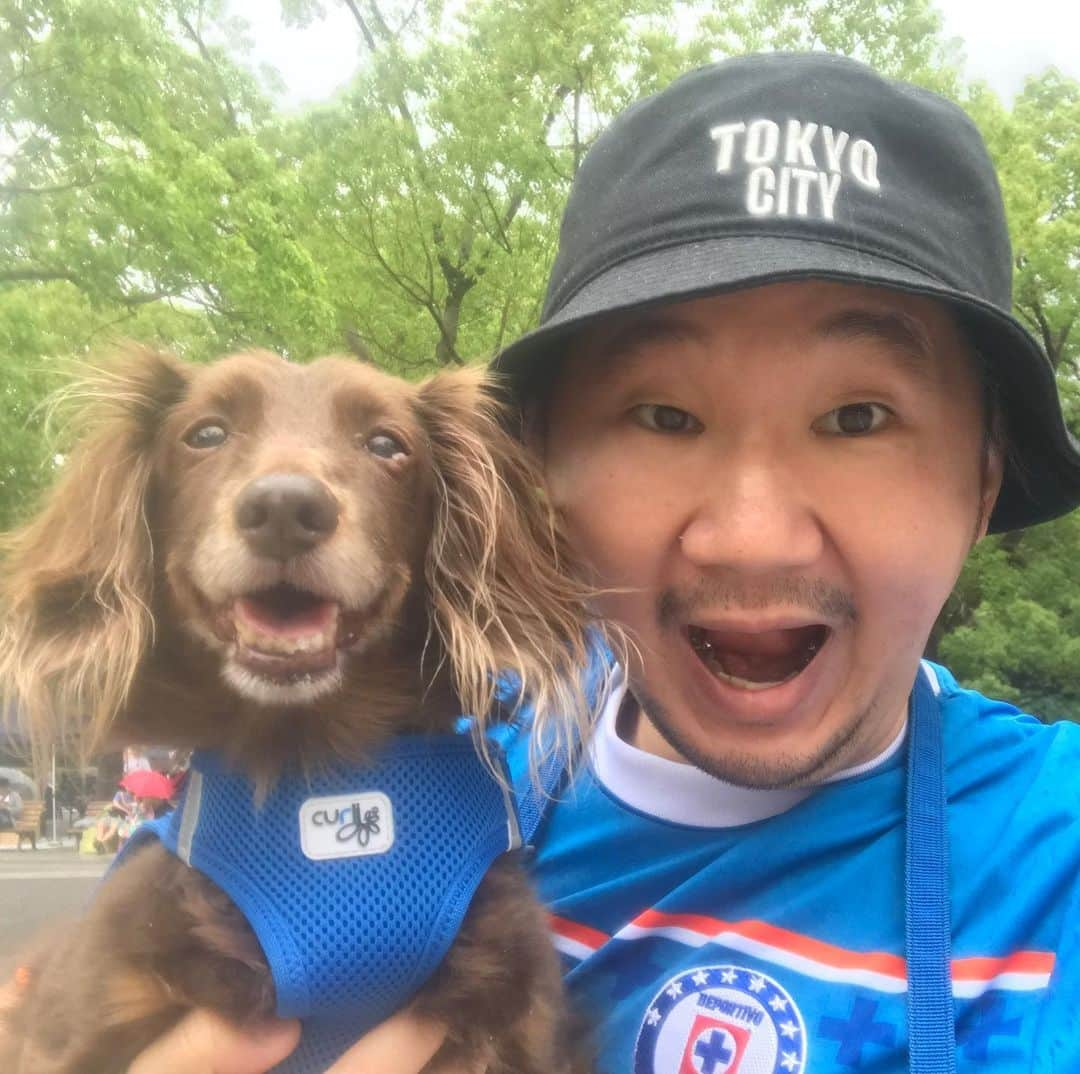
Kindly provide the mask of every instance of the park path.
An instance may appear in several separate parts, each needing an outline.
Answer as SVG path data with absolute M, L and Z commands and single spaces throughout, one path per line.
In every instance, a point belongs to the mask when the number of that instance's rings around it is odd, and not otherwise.
M 0 980 L 6 979 L 15 967 L 17 951 L 40 931 L 78 916 L 86 905 L 111 861 L 109 857 L 89 858 L 76 854 L 71 846 L 60 848 L 0 850 Z

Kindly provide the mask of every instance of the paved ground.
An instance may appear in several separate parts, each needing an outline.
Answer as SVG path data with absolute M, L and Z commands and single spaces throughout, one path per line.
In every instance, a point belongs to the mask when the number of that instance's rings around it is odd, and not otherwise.
M 16 953 L 25 942 L 52 922 L 67 919 L 79 913 L 92 894 L 99 877 L 104 874 L 111 859 L 105 857 L 91 858 L 79 855 L 69 846 L 55 849 L 41 847 L 36 850 L 0 850 L 0 980 L 5 979 L 14 967 Z

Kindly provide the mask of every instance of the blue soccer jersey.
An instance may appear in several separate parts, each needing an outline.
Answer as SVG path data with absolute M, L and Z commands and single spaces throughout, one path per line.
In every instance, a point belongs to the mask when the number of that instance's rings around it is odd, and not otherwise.
M 610 756 L 619 693 L 612 697 L 592 763 L 548 809 L 536 839 L 535 875 L 553 914 L 553 933 L 578 1004 L 595 1020 L 603 1074 L 834 1074 L 851 1071 L 898 1072 L 907 1070 L 904 866 L 906 750 L 902 738 L 875 761 L 811 791 L 749 792 L 621 745 L 622 756 Z M 1080 890 L 1080 728 L 1070 724 L 1046 726 L 1002 703 L 962 690 L 944 669 L 924 663 L 943 721 L 950 850 L 952 961 L 958 1072 L 1080 1071 L 1080 956 L 1075 901 Z

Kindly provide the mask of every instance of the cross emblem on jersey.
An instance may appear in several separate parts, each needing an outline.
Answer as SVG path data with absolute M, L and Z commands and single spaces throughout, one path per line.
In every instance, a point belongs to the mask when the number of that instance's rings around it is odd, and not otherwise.
M 957 1034 L 960 1050 L 968 1059 L 989 1060 L 990 1041 L 994 1036 L 1013 1037 L 1020 1035 L 1022 1019 L 1018 1017 L 1008 1019 L 1004 1018 L 1006 1002 L 1002 996 L 992 994 L 981 997 L 961 1019 Z
M 831 1016 L 823 1016 L 820 1021 L 818 1035 L 823 1038 L 840 1042 L 836 1055 L 837 1063 L 851 1067 L 861 1066 L 863 1048 L 867 1045 L 876 1045 L 887 1048 L 895 1045 L 896 1026 L 889 1022 L 873 1020 L 879 1003 L 860 997 L 855 998 L 850 1015 L 847 1020 Z
M 694 1063 L 701 1074 L 718 1074 L 723 1071 L 735 1056 L 735 1049 L 728 1044 L 728 1033 L 722 1029 L 709 1029 L 699 1038 L 694 1048 L 695 1061 L 700 1059 L 700 1064 Z
M 805 1024 L 793 997 L 781 983 L 768 974 L 746 966 L 721 964 L 687 967 L 661 985 L 643 1011 L 641 1025 L 634 1049 L 633 1074 L 805 1074 L 807 1063 Z

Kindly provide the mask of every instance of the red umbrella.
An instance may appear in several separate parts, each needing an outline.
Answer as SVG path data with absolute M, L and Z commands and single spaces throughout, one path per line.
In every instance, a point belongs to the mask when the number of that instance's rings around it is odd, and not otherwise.
M 156 798 L 168 800 L 174 795 L 174 785 L 167 775 L 151 770 L 135 770 L 125 774 L 119 783 L 120 787 L 129 791 L 137 797 L 142 798 Z

